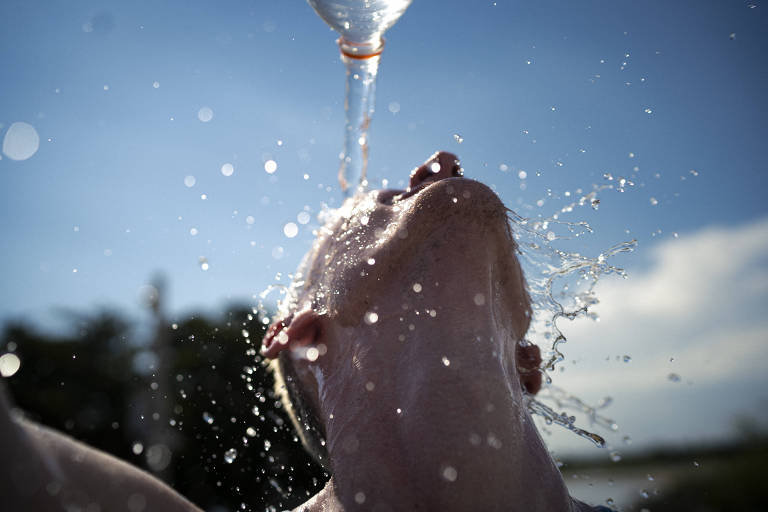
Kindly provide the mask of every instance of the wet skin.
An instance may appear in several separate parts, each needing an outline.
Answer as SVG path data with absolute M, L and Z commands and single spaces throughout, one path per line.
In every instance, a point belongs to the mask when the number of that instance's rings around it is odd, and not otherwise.
M 264 354 L 270 359 L 287 350 L 325 428 L 333 476 L 324 490 L 297 510 L 518 510 L 533 511 L 580 510 L 581 505 L 570 499 L 561 477 L 538 434 L 525 407 L 524 389 L 534 393 L 540 388 L 539 349 L 520 345 L 529 323 L 528 298 L 503 204 L 486 185 L 462 177 L 455 155 L 440 152 L 412 173 L 409 189 L 402 191 L 375 191 L 350 199 L 325 226 L 300 269 L 295 295 L 284 311 L 284 318 L 272 326 L 264 341 Z

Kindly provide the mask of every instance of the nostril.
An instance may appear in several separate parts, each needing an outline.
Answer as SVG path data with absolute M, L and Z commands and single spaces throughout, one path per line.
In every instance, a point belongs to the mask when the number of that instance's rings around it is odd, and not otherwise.
M 451 177 L 460 177 L 464 175 L 457 156 L 448 152 L 442 151 L 435 154 L 423 164 L 411 173 L 409 187 L 412 189 L 427 182 L 436 181 Z

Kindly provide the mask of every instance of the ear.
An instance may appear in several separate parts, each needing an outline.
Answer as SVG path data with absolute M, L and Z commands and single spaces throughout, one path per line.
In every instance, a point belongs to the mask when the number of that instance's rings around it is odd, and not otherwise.
M 270 359 L 276 358 L 281 351 L 288 349 L 294 349 L 313 344 L 320 334 L 320 315 L 311 309 L 305 309 L 298 313 L 289 316 L 272 324 L 267 331 L 262 342 L 261 354 Z
M 517 367 L 520 374 L 521 385 L 528 394 L 535 395 L 541 389 L 542 383 L 542 375 L 540 369 L 542 361 L 540 350 L 536 344 L 523 345 L 519 343 L 516 346 L 516 355 Z

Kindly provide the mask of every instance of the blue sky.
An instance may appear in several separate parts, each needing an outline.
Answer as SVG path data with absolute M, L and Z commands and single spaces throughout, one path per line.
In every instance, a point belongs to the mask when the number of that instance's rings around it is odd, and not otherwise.
M 767 11 L 762 2 L 499 1 L 473 2 L 417 0 L 389 33 L 381 67 L 371 139 L 370 179 L 396 184 L 436 149 L 451 150 L 460 156 L 467 175 L 493 185 L 507 205 L 526 217 L 549 216 L 593 188 L 627 178 L 626 191 L 601 190 L 599 210 L 580 206 L 564 218 L 589 221 L 595 231 L 570 247 L 593 256 L 615 243 L 637 238 L 638 251 L 616 259 L 631 275 L 621 285 L 606 281 L 600 324 L 610 336 L 574 326 L 572 337 L 613 339 L 598 356 L 576 339 L 566 356 L 588 362 L 574 366 L 571 388 L 599 398 L 587 375 L 598 371 L 622 381 L 625 370 L 641 375 L 622 403 L 621 386 L 615 383 L 615 415 L 646 443 L 711 438 L 728 434 L 733 415 L 765 403 L 765 376 L 745 362 L 768 355 L 760 342 L 768 338 L 768 326 L 762 319 L 766 296 L 766 159 Z M 304 1 L 77 2 L 5 0 L 0 7 L 0 139 L 9 143 L 0 161 L 0 203 L 4 260 L 0 301 L 0 317 L 52 321 L 56 309 L 112 305 L 139 314 L 139 289 L 158 271 L 168 277 L 168 307 L 177 318 L 194 309 L 216 311 L 231 301 L 249 301 L 280 274 L 291 273 L 308 247 L 322 204 L 338 205 L 341 198 L 335 179 L 343 129 L 343 70 L 332 34 Z M 629 309 L 626 296 L 675 297 L 699 280 L 711 283 L 707 302 L 676 310 Z M 29 158 L 14 161 L 10 127 L 19 121 L 33 126 L 40 138 L 39 149 Z M 707 366 L 731 346 L 734 334 L 748 328 L 753 340 L 726 373 Z M 669 411 L 674 400 L 713 407 L 706 397 L 724 405 L 706 422 L 695 410 Z M 688 332 L 720 332 L 705 344 L 711 351 L 696 355 L 683 339 Z M 598 367 L 596 361 L 633 351 L 630 370 Z M 701 314 L 713 303 L 730 321 L 728 329 L 708 328 L 715 316 Z M 671 351 L 687 355 L 690 368 L 666 371 Z M 642 344 L 636 327 L 658 322 L 659 330 Z M 289 239 L 282 230 L 289 221 L 298 225 L 298 235 Z M 673 283 L 683 270 L 692 272 L 691 282 Z M 686 389 L 665 379 L 677 370 Z M 204 123 L 198 115 L 207 106 L 213 117 Z M 269 159 L 278 164 L 275 173 L 264 172 Z M 657 386 L 672 395 L 660 404 Z M 234 167 L 231 177 L 220 172 L 225 163 Z M 310 213 L 308 224 L 298 222 L 300 212 Z M 648 390 L 641 402 L 632 392 Z

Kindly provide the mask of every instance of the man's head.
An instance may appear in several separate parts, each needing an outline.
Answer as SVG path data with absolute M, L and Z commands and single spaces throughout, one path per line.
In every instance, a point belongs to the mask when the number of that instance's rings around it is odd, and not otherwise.
M 530 322 L 530 305 L 504 205 L 486 185 L 464 178 L 456 156 L 441 151 L 411 173 L 409 189 L 374 191 L 351 198 L 326 222 L 300 268 L 280 316 L 265 336 L 263 351 L 275 370 L 277 388 L 306 448 L 328 469 L 325 423 L 338 420 L 333 413 L 341 396 L 354 397 L 353 389 L 397 389 L 398 375 L 429 374 L 436 363 L 447 367 L 452 363 L 465 379 L 489 364 L 499 364 L 515 384 L 511 390 L 520 394 L 520 384 L 534 394 L 540 386 L 538 348 L 520 344 Z M 479 324 L 493 325 L 495 334 L 490 336 L 475 327 Z M 339 388 L 349 386 L 350 393 L 340 393 Z M 360 407 L 377 407 L 377 401 Z

